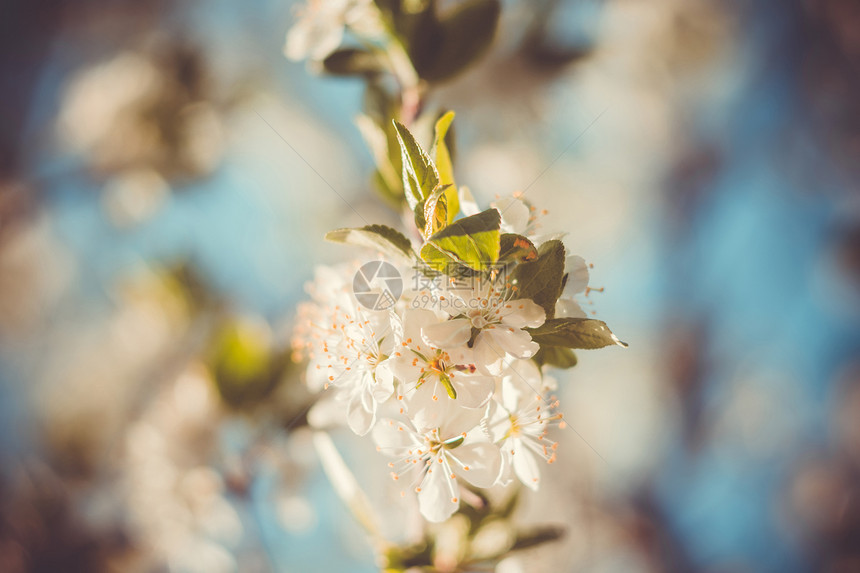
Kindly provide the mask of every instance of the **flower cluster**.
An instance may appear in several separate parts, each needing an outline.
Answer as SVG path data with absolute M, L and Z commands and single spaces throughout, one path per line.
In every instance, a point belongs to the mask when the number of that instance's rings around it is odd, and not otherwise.
M 309 291 L 313 300 L 300 306 L 293 348 L 308 361 L 307 382 L 313 390 L 330 390 L 346 425 L 358 435 L 369 435 L 389 461 L 392 479 L 403 485 L 402 494 L 416 492 L 421 513 L 427 520 L 440 523 L 457 511 L 463 483 L 479 488 L 519 481 L 536 490 L 540 479 L 540 462 L 554 462 L 556 445 L 547 435 L 550 425 L 563 423 L 556 398 L 548 396 L 555 384 L 543 371 L 549 367 L 571 367 L 577 362 L 572 350 L 621 344 L 602 321 L 586 318 L 574 297 L 588 288 L 588 269 L 582 257 L 567 256 L 561 239 L 537 235 L 538 212 L 520 196 L 500 199 L 487 211 L 479 211 L 467 189 L 455 187 L 451 173 L 440 169 L 404 126 L 396 124 L 403 155 L 404 186 L 422 241 L 420 248 L 395 229 L 379 225 L 337 230 L 327 235 L 330 240 L 374 248 L 382 259 L 360 267 L 320 267 Z M 434 155 L 444 157 L 444 132 L 454 114 L 448 114 L 438 123 Z

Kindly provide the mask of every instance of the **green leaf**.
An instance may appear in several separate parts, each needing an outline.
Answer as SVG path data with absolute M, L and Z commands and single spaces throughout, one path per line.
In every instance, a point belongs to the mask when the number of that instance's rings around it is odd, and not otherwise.
M 420 228 L 424 237 L 429 237 L 446 227 L 448 224 L 449 207 L 448 198 L 448 191 L 451 185 L 439 185 L 431 194 L 424 203 L 419 205 L 416 209 L 422 210 L 424 224 Z
M 445 140 L 449 135 L 449 129 L 453 120 L 455 115 L 452 110 L 441 116 L 435 125 L 434 156 L 435 163 L 440 177 L 441 184 L 450 186 L 446 192 L 447 196 L 448 220 L 449 224 L 453 222 L 459 210 L 459 200 L 453 172 L 453 165 L 449 148 Z
M 333 242 L 343 243 L 366 247 L 378 250 L 390 255 L 411 259 L 415 257 L 410 240 L 398 231 L 388 226 L 375 224 L 357 228 L 345 228 L 332 231 L 325 235 L 326 239 Z
M 544 308 L 547 318 L 553 318 L 556 303 L 562 292 L 562 280 L 564 272 L 565 250 L 562 242 L 558 240 L 550 240 L 540 246 L 536 260 L 519 264 L 513 269 L 511 282 L 518 292 L 518 297 L 529 299 Z
M 567 348 L 556 346 L 547 346 L 540 346 L 540 350 L 531 358 L 536 362 L 539 367 L 545 365 L 565 369 L 576 366 L 577 362 L 577 358 L 573 351 Z
M 422 258 L 429 263 L 439 261 L 441 255 L 462 264 L 471 269 L 479 271 L 485 270 L 498 261 L 500 246 L 500 213 L 495 209 L 490 209 L 478 214 L 460 219 L 431 236 L 425 246 L 421 251 Z
M 354 48 L 346 48 L 335 51 L 324 59 L 322 63 L 323 69 L 326 73 L 341 76 L 364 75 L 375 75 L 385 71 L 385 66 L 378 56 L 372 52 L 365 50 Z
M 420 257 L 432 270 L 442 273 L 448 273 L 451 265 L 460 265 L 463 263 L 453 256 L 441 250 L 430 243 L 426 243 L 420 250 Z
M 526 329 L 531 335 L 533 340 L 543 347 L 548 346 L 578 349 L 596 349 L 614 345 L 625 347 L 629 346 L 617 338 L 603 321 L 585 318 L 557 318 L 547 320 L 542 326 L 532 329 Z
M 432 27 L 425 24 L 423 35 L 415 37 L 410 43 L 410 55 L 420 76 L 427 81 L 436 82 L 453 78 L 479 59 L 489 47 L 493 40 L 497 28 L 501 7 L 500 0 L 467 0 L 456 7 L 452 12 L 437 19 Z
M 445 142 L 445 138 L 447 134 L 455 115 L 453 111 L 449 111 L 438 119 L 435 125 L 434 152 L 434 157 L 437 168 L 439 172 L 440 178 L 442 184 L 454 184 L 453 170 L 449 151 Z
M 427 198 L 438 185 L 440 181 L 439 175 L 432 161 L 405 126 L 393 119 L 401 152 L 403 166 L 402 173 L 404 187 L 409 205 L 413 209 L 422 201 Z
M 499 261 L 504 262 L 524 262 L 536 260 L 538 256 L 538 250 L 529 239 L 521 235 L 509 233 L 501 234 L 500 241 L 500 250 Z

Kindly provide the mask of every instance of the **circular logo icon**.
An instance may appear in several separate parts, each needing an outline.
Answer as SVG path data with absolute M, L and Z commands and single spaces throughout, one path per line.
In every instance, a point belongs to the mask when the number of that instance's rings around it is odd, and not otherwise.
M 372 261 L 361 266 L 354 276 L 353 285 L 353 291 L 356 298 L 361 305 L 371 310 L 386 310 L 394 306 L 402 293 L 403 287 L 403 281 L 396 267 L 386 261 Z

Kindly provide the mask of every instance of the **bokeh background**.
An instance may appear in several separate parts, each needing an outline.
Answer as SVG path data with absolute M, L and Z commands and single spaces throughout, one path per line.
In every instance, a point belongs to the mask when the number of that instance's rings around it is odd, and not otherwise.
M 322 473 L 307 430 L 305 411 L 311 401 L 289 356 L 290 320 L 317 263 L 346 260 L 352 253 L 321 240 L 326 230 L 372 221 L 398 223 L 368 185 L 374 162 L 353 122 L 362 102 L 362 82 L 321 76 L 281 55 L 285 32 L 295 18 L 290 0 L 135 2 L 128 0 L 9 0 L 0 21 L 0 571 L 359 572 L 375 570 L 367 540 Z M 565 525 L 566 536 L 504 563 L 505 571 L 860 572 L 860 4 L 851 0 L 649 0 L 507 0 L 493 50 L 476 67 L 432 93 L 431 105 L 457 111 L 457 175 L 483 202 L 518 191 L 548 213 L 544 227 L 567 232 L 566 244 L 593 264 L 591 307 L 631 348 L 580 354 L 580 365 L 559 375 L 562 407 L 571 428 L 559 431 L 560 459 L 540 493 L 525 495 L 518 520 Z M 333 436 L 372 498 L 385 487 L 368 468 L 380 462 L 347 433 Z

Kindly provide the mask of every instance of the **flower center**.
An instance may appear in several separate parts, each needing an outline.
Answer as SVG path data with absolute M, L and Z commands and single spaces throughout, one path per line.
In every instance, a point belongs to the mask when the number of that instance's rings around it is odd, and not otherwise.
M 518 422 L 516 415 L 510 413 L 509 417 L 511 426 L 508 435 L 512 437 L 516 437 L 520 434 L 521 428 Z
M 475 309 L 469 312 L 469 318 L 472 326 L 478 329 L 482 329 L 490 323 L 485 316 L 483 311 L 479 309 Z
M 445 373 L 449 367 L 447 363 L 450 359 L 449 355 L 444 352 L 439 352 L 435 358 L 428 363 L 430 369 L 438 374 Z

